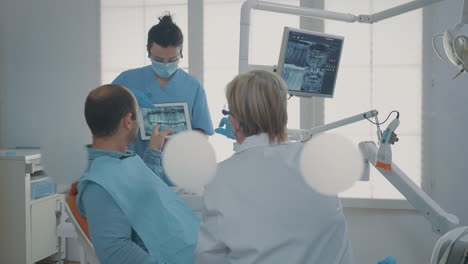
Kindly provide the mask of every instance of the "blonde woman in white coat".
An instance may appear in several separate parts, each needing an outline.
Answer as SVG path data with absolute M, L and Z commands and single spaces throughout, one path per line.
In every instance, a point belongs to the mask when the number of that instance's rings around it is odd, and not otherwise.
M 241 264 L 307 263 L 326 264 L 352 264 L 353 260 L 341 204 L 337 197 L 324 196 L 311 189 L 302 178 L 298 168 L 299 158 L 304 144 L 287 142 L 287 89 L 284 82 L 274 74 L 264 71 L 252 71 L 235 77 L 227 86 L 226 95 L 230 111 L 229 119 L 237 142 L 234 156 L 220 163 L 215 179 L 206 186 L 204 197 L 204 208 L 196 253 L 196 264 L 220 264 L 224 263 Z

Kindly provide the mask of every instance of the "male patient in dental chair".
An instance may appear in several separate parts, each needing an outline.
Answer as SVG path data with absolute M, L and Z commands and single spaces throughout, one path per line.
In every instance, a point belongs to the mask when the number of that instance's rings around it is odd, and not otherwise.
M 162 179 L 161 152 L 165 137 L 173 132 L 169 130 L 159 131 L 159 126 L 155 127 L 143 159 L 134 153 L 127 150 L 127 146 L 137 138 L 138 128 L 138 103 L 130 91 L 123 86 L 112 84 L 99 87 L 89 93 L 85 105 L 85 117 L 93 136 L 92 145 L 87 147 L 89 163 L 84 175 L 74 185 L 67 200 L 76 218 L 81 219 L 80 224 L 89 237 L 101 263 L 123 264 L 128 263 L 175 263 L 193 263 L 199 225 L 199 220 L 193 212 L 168 186 Z

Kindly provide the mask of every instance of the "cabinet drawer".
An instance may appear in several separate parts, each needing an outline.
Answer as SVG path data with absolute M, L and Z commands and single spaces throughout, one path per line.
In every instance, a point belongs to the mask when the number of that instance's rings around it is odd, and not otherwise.
M 52 195 L 31 202 L 31 258 L 33 262 L 35 262 L 54 254 L 58 251 L 58 241 L 56 233 L 57 223 L 56 214 L 57 204 L 60 200 L 60 196 Z

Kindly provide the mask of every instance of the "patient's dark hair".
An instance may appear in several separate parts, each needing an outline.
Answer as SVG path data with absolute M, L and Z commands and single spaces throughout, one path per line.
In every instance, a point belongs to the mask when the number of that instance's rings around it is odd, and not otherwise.
M 183 36 L 182 32 L 178 26 L 174 23 L 170 14 L 167 14 L 159 18 L 159 23 L 153 26 L 148 32 L 147 47 L 148 53 L 150 49 L 153 42 L 164 48 L 170 46 L 178 47 L 182 47 L 183 41 Z
M 86 121 L 93 135 L 94 136 L 101 137 L 112 136 L 117 131 L 120 121 L 126 114 L 131 113 L 134 120 L 136 119 L 136 110 L 135 99 L 129 90 L 120 85 L 114 84 L 108 84 L 99 87 L 90 92 L 85 103 L 85 115 Z

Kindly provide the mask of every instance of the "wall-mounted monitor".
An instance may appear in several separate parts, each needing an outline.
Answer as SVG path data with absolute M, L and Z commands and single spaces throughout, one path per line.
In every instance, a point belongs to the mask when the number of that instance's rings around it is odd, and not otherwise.
M 306 97 L 315 96 L 332 98 L 334 94 L 335 86 L 344 39 L 343 37 L 303 30 L 285 27 L 278 66 L 278 73 L 286 83 L 288 87 L 289 94 L 293 95 Z

